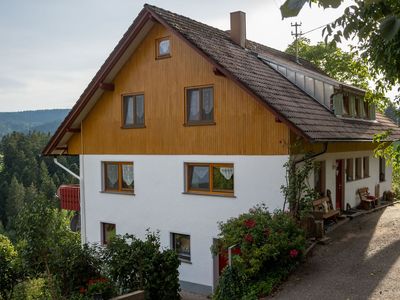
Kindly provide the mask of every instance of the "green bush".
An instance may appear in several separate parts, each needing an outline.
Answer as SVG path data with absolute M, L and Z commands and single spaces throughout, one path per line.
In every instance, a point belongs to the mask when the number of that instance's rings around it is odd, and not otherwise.
M 277 211 L 273 214 L 269 213 L 265 206 L 260 205 L 243 214 L 236 218 L 231 218 L 225 223 L 220 223 L 220 232 L 218 244 L 213 247 L 212 251 L 216 254 L 227 249 L 233 245 L 237 245 L 240 249 L 240 255 L 233 255 L 233 262 L 234 270 L 226 268 L 222 274 L 220 279 L 220 283 L 215 294 L 215 299 L 232 299 L 231 295 L 227 294 L 229 289 L 224 286 L 229 285 L 239 285 L 244 284 L 245 289 L 236 289 L 240 295 L 236 295 L 233 299 L 251 299 L 255 297 L 269 294 L 273 288 L 279 284 L 300 261 L 305 249 L 305 240 L 303 232 L 293 218 L 288 214 L 281 211 Z
M 145 290 L 146 299 L 180 299 L 178 274 L 179 261 L 176 253 L 171 250 L 167 250 L 161 251 L 158 234 L 148 232 L 144 241 L 141 240 L 132 235 L 116 236 L 104 251 L 104 257 L 108 275 L 114 281 L 119 289 L 124 293 L 139 290 Z
M 17 285 L 14 292 L 12 299 L 15 300 L 45 300 L 52 299 L 48 289 L 47 282 L 44 278 L 36 278 L 34 279 L 29 279 L 22 282 Z

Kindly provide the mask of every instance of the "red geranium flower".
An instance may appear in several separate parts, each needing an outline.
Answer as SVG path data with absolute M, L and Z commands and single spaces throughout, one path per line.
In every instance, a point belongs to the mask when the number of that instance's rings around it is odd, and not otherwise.
M 244 225 L 248 228 L 253 228 L 256 224 L 256 222 L 254 220 L 250 219 L 244 221 Z
M 299 252 L 297 251 L 299 250 L 293 249 L 289 251 L 291 252 L 289 253 L 291 258 L 293 258 L 297 257 Z
M 253 241 L 254 240 L 252 235 L 250 234 L 246 234 L 244 238 L 247 242 L 252 243 Z

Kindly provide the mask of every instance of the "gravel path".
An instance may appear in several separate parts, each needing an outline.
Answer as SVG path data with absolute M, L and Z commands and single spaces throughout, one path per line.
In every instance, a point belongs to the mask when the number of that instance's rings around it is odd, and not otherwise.
M 334 299 L 400 299 L 400 205 L 396 204 L 379 211 L 364 215 L 348 222 L 331 233 L 332 242 L 328 245 L 317 245 L 312 255 L 289 279 L 272 299 L 321 299 L 325 300 Z

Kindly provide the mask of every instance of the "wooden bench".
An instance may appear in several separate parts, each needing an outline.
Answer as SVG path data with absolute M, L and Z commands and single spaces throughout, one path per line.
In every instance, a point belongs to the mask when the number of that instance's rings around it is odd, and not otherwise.
M 313 207 L 313 211 L 314 217 L 318 220 L 325 220 L 333 218 L 336 223 L 337 217 L 340 213 L 340 210 L 336 209 L 334 209 L 331 199 L 328 197 L 322 197 L 324 198 L 317 199 L 312 202 Z
M 378 204 L 378 198 L 372 195 L 370 195 L 368 187 L 364 187 L 357 190 L 360 198 L 361 203 L 360 204 L 361 208 L 368 210 L 377 206 Z

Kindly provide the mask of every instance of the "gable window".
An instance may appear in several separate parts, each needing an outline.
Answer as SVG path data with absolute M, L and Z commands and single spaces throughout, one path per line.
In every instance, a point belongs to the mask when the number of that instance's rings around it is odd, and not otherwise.
M 190 235 L 181 234 L 175 233 L 171 233 L 171 238 L 172 248 L 177 254 L 179 259 L 182 261 L 190 262 L 191 258 L 190 247 Z
M 188 163 L 185 165 L 186 181 L 186 192 L 202 194 L 212 194 L 229 195 L 233 195 L 234 191 L 234 169 L 233 164 L 204 163 Z
M 385 180 L 386 167 L 386 163 L 385 158 L 380 157 L 379 160 L 379 180 L 380 182 L 384 182 Z
M 145 116 L 144 107 L 144 94 L 137 94 L 135 95 L 124 95 L 123 98 L 122 110 L 123 120 L 123 125 L 122 123 L 123 128 L 127 128 L 144 127 Z
M 103 162 L 104 178 L 104 192 L 134 193 L 134 177 L 133 162 Z
M 213 87 L 204 87 L 200 88 L 186 88 L 186 123 L 190 125 L 203 124 L 214 124 L 214 102 Z
M 116 226 L 115 224 L 107 223 L 101 223 L 101 244 L 104 245 L 108 245 L 110 242 L 112 238 L 116 236 Z
M 362 173 L 361 175 L 362 169 L 362 162 L 361 158 L 356 158 L 355 161 L 355 169 L 356 173 L 355 178 L 357 180 L 362 178 Z
M 156 58 L 158 59 L 171 57 L 171 42 L 170 37 L 165 37 L 156 40 Z
M 349 158 L 351 159 L 346 159 L 346 181 L 353 181 L 354 179 L 354 175 L 353 158 Z
M 369 158 L 370 157 L 366 156 L 364 157 L 363 158 L 363 177 L 365 178 L 369 177 Z

